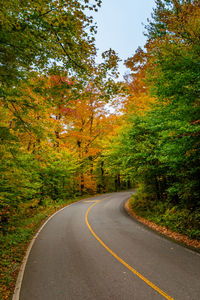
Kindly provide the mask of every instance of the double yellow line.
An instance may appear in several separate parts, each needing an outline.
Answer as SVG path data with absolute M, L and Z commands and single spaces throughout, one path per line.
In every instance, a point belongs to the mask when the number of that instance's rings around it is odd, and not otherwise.
M 141 279 L 152 288 L 158 292 L 160 294 L 166 299 L 170 300 L 174 300 L 174 298 L 173 298 L 168 295 L 158 287 L 138 272 L 132 267 L 122 259 L 105 244 L 96 234 L 93 230 L 88 221 L 88 215 L 90 210 L 98 203 L 103 200 L 99 200 L 101 201 L 97 201 L 88 208 L 85 215 L 85 221 L 87 225 L 87 226 L 92 234 L 103 247 L 113 256 L 122 264 Z M 103 201 L 105 199 L 104 197 Z

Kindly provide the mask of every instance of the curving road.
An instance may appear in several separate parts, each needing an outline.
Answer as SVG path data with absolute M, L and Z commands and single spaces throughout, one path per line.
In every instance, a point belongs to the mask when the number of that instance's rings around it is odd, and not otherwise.
M 73 204 L 60 211 L 48 221 L 38 236 L 33 246 L 26 265 L 19 300 L 105 300 L 109 299 L 116 300 L 152 300 L 163 299 L 196 300 L 200 299 L 200 255 L 168 240 L 147 229 L 127 215 L 124 209 L 124 203 L 130 196 L 131 192 L 120 192 L 89 198 Z

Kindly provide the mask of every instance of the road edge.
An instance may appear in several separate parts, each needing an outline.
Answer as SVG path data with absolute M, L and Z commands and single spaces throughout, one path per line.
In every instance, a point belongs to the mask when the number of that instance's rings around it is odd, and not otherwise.
M 65 208 L 70 206 L 83 200 L 84 200 L 84 198 L 72 203 L 68 204 L 58 210 L 51 215 L 46 220 L 40 227 L 36 233 L 31 240 L 26 251 L 25 255 L 23 259 L 20 267 L 15 285 L 14 292 L 12 298 L 12 300 L 19 300 L 20 293 L 23 277 L 27 261 L 30 253 L 35 241 L 42 230 L 51 219 L 58 213 L 65 209 Z
M 147 224 L 145 221 L 147 221 L 147 220 L 143 218 L 138 216 L 132 209 L 130 206 L 130 202 L 131 198 L 129 198 L 125 203 L 124 208 L 128 215 L 134 219 L 134 221 L 136 221 L 141 224 L 148 229 L 151 230 L 157 234 L 182 246 L 190 250 L 195 252 L 200 255 L 200 248 L 197 248 L 189 245 L 180 240 L 176 239 L 169 235 L 168 235 L 166 231 L 165 233 L 161 232 L 155 227 L 154 228 Z M 160 226 L 153 222 L 150 223 L 155 224 L 155 226 Z M 159 227 L 163 227 L 164 229 L 164 225 Z M 177 235 L 184 236 L 180 234 L 179 234 Z M 169 231 L 172 233 L 172 232 L 170 229 Z M 166 230 L 168 230 L 167 227 Z M 177 234 L 174 232 L 173 232 L 173 233 Z
M 11 299 L 14 300 L 19 300 L 21 287 L 24 273 L 27 261 L 30 253 L 35 241 L 42 230 L 46 225 L 56 214 L 60 212 L 66 208 L 75 204 L 81 201 L 95 197 L 107 195 L 110 193 L 103 193 L 101 194 L 91 195 L 87 195 L 87 197 L 84 197 L 79 200 L 69 204 L 67 204 L 63 207 L 59 209 L 47 218 L 45 222 L 40 226 L 36 233 L 30 241 L 26 250 L 25 255 L 21 263 L 17 277 L 13 294 Z

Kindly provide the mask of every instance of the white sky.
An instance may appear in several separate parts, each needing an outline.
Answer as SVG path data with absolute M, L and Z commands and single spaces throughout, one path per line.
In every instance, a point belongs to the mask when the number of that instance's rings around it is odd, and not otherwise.
M 146 37 L 143 34 L 144 30 L 144 25 L 141 23 L 147 24 L 147 18 L 150 18 L 153 11 L 153 7 L 155 7 L 155 0 L 103 0 L 102 5 L 98 12 L 94 14 L 94 19 L 97 23 L 98 28 L 98 32 L 96 36 L 96 45 L 100 53 L 111 48 L 116 51 L 121 59 L 124 60 L 133 55 L 138 46 L 144 47 Z M 119 68 L 120 74 L 120 79 L 123 79 L 123 74 L 127 71 L 122 61 Z

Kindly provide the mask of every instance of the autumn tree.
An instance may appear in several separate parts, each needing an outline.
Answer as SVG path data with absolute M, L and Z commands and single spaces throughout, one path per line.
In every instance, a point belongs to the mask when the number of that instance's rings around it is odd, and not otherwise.
M 93 35 L 96 29 L 92 22 L 92 18 L 85 14 L 85 10 L 96 10 L 102 1 L 97 0 L 92 3 L 87 1 L 46 1 L 33 2 L 25 1 L 6 1 L 2 0 L 0 12 L 1 18 L 0 28 L 1 44 L 0 49 L 1 53 L 0 60 L 0 94 L 2 106 L 7 110 L 14 111 L 14 117 L 17 118 L 18 126 L 24 127 L 28 126 L 24 120 L 23 116 L 27 110 L 35 109 L 35 104 L 27 99 L 22 91 L 21 85 L 23 85 L 22 81 L 26 81 L 26 84 L 30 83 L 30 78 L 37 75 L 33 70 L 41 72 L 44 74 L 59 72 L 64 69 L 66 73 L 83 75 L 90 72 L 94 60 L 93 58 L 96 52 Z M 31 84 L 31 88 L 41 94 L 42 89 L 37 84 L 34 88 Z M 9 130 L 9 128 L 2 125 L 0 131 Z
M 198 152 L 199 144 L 199 33 L 200 6 L 198 1 L 164 1 L 158 0 L 150 23 L 146 26 L 148 39 L 144 49 L 139 48 L 133 57 L 129 58 L 126 62 L 131 71 L 129 86 L 131 91 L 129 100 L 127 104 L 127 125 L 116 142 L 119 146 L 114 147 L 113 157 L 117 157 L 118 167 L 129 171 L 142 187 L 138 196 L 142 209 L 147 211 L 149 206 L 154 201 L 152 207 L 161 202 L 160 207 L 166 208 L 175 205 L 179 208 L 186 209 L 186 215 L 185 220 L 182 224 L 190 219 L 193 223 L 197 224 L 199 204 L 199 156 Z M 147 102 L 147 106 L 140 105 L 141 101 L 141 95 L 149 98 L 153 97 L 153 103 Z M 119 153 L 123 153 L 119 159 Z
M 2 1 L 1 9 L 0 34 L 1 38 L 0 73 L 1 124 L 0 128 L 1 140 L 1 157 L 3 162 L 1 166 L 1 220 L 5 229 L 10 220 L 11 216 L 19 216 L 25 202 L 39 204 L 43 198 L 52 194 L 54 199 L 59 198 L 60 191 L 65 189 L 66 185 L 62 178 L 74 173 L 71 166 L 69 153 L 65 151 L 59 154 L 52 151 L 52 146 L 58 142 L 58 129 L 54 117 L 59 119 L 59 102 L 63 96 L 67 83 L 62 84 L 62 88 L 58 85 L 50 90 L 48 86 L 49 76 L 58 76 L 76 77 L 76 81 L 86 81 L 91 72 L 95 69 L 94 58 L 96 51 L 94 44 L 94 34 L 96 30 L 92 20 L 88 13 L 89 10 L 96 10 L 102 1 L 59 1 L 41 1 L 37 2 L 19 1 Z M 48 189 L 44 189 L 44 179 L 49 180 Z M 56 185 L 64 188 L 56 191 Z M 53 93 L 57 95 L 57 103 Z M 61 161 L 63 167 L 60 172 Z
M 195 208 L 199 203 L 199 158 L 198 154 L 199 140 L 199 50 L 200 6 L 199 1 L 157 1 L 157 7 L 155 11 L 153 20 L 147 28 L 151 45 L 150 50 L 153 54 L 151 60 L 153 67 L 149 80 L 153 88 L 153 92 L 156 96 L 158 100 L 158 106 L 155 112 L 159 117 L 157 123 L 160 127 L 162 142 L 162 148 L 159 159 L 168 168 L 168 192 L 171 198 Z

